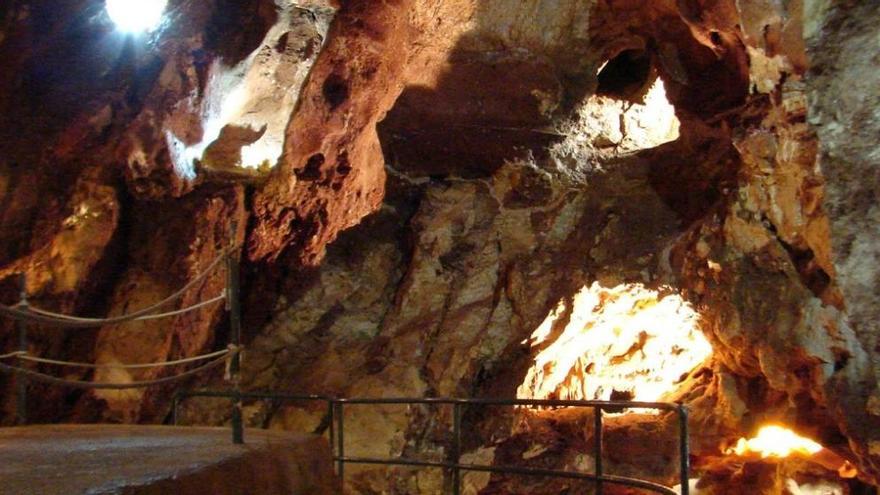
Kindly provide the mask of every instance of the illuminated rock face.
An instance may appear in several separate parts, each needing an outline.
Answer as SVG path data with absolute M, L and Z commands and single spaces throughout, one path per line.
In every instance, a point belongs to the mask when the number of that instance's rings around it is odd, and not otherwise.
M 676 294 L 660 294 L 656 291 L 646 289 L 640 284 L 627 284 L 606 288 L 595 283 L 590 287 L 584 287 L 572 297 L 570 309 L 564 301 L 550 314 L 530 338 L 531 347 L 537 350 L 534 365 L 529 369 L 524 382 L 517 390 L 517 398 L 592 400 L 629 400 L 653 402 L 674 391 L 680 381 L 711 355 L 711 347 L 698 327 L 698 314 Z
M 137 47 L 117 38 L 99 0 L 76 0 L 55 11 L 36 1 L 19 0 L 0 6 L 0 298 L 15 301 L 15 272 L 28 270 L 35 302 L 65 312 L 102 315 L 152 300 L 185 283 L 232 239 L 246 241 L 244 309 L 249 347 L 244 379 L 246 387 L 356 396 L 395 395 L 514 396 L 526 382 L 527 394 L 605 396 L 590 384 L 589 364 L 630 356 L 633 369 L 611 378 L 650 377 L 651 344 L 672 337 L 669 352 L 704 334 L 713 352 L 704 366 L 697 352 L 674 366 L 660 396 L 691 407 L 693 455 L 703 459 L 767 420 L 791 425 L 859 464 L 859 475 L 874 481 L 878 473 L 875 325 L 871 237 L 875 230 L 871 68 L 866 47 L 877 12 L 856 2 L 772 2 L 416 0 L 327 2 L 286 2 L 227 0 L 188 2 Z M 587 417 L 576 411 L 490 411 L 466 415 L 467 456 L 485 461 L 589 469 Z M 222 310 L 206 308 L 189 319 L 34 340 L 32 353 L 78 361 L 162 360 L 223 347 Z M 602 339 L 607 352 L 591 350 L 587 337 L 565 338 L 569 316 L 558 311 L 558 330 L 534 348 L 528 340 L 562 301 L 567 312 L 596 286 L 613 300 L 621 287 L 658 308 L 673 302 L 682 325 L 671 334 L 631 331 L 628 339 Z M 448 454 L 449 412 L 377 408 L 350 414 L 347 437 L 367 455 L 425 453 L 441 459 Z M 608 468 L 672 483 L 675 427 L 664 417 L 633 414 L 608 420 Z M 80 394 L 34 387 L 34 418 L 158 422 L 166 418 L 172 390 L 151 389 L 142 394 Z M 367 468 L 349 471 L 348 487 L 361 492 L 440 493 L 448 484 L 441 473 Z M 249 420 L 290 429 L 314 429 L 324 410 L 252 404 Z M 571 486 L 494 476 L 466 478 L 472 489 L 490 493 L 558 493 Z M 653 314 L 587 303 L 583 321 L 638 321 Z M 221 424 L 226 418 L 226 404 L 192 401 L 183 405 L 189 420 Z M 554 342 L 576 347 L 570 366 L 532 368 Z M 262 163 L 262 140 L 272 137 L 271 156 L 284 135 L 278 164 L 265 176 L 239 166 Z M 766 493 L 779 493 L 786 480 L 768 470 Z M 193 384 L 225 387 L 219 375 Z M 190 300 L 213 295 L 220 278 Z M 12 347 L 11 327 L 3 322 L 3 344 Z M 225 98 L 244 86 L 250 98 Z
M 174 194 L 190 191 L 195 183 L 206 180 L 241 179 L 257 179 L 266 175 L 276 164 L 282 152 L 285 129 L 299 97 L 300 90 L 324 42 L 333 10 L 323 5 L 304 8 L 288 2 L 278 2 L 276 6 L 256 1 L 251 7 L 246 3 L 236 8 L 263 18 L 267 31 L 253 33 L 249 53 L 210 53 L 206 47 L 198 46 L 198 37 L 184 40 L 191 53 L 175 53 L 162 69 L 157 86 L 151 91 L 146 108 L 135 120 L 128 132 L 124 151 L 134 189 L 144 195 L 153 196 L 169 192 L 153 186 L 148 177 L 162 170 L 173 175 Z
M 247 174 L 247 169 L 262 169 L 264 174 L 277 163 L 282 151 L 285 128 L 299 95 L 299 91 L 326 37 L 327 25 L 331 17 L 331 10 L 309 10 L 283 1 L 277 11 L 277 20 L 268 31 L 257 49 L 235 65 L 229 66 L 229 62 L 219 59 L 211 63 L 204 88 L 197 94 L 191 95 L 186 105 L 197 107 L 201 119 L 202 137 L 198 142 L 186 144 L 170 129 L 164 131 L 168 147 L 176 172 L 192 181 L 196 176 L 196 164 L 205 173 Z M 246 136 L 239 139 L 234 136 Z

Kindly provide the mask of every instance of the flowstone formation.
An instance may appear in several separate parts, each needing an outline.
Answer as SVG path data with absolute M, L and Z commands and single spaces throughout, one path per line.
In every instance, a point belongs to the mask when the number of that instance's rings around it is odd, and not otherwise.
M 17 0 L 0 7 L 0 295 L 4 304 L 16 303 L 18 273 L 27 273 L 29 298 L 44 307 L 77 314 L 120 314 L 166 296 L 191 279 L 228 245 L 242 242 L 246 339 L 244 389 L 359 397 L 521 397 L 681 401 L 690 408 L 694 485 L 706 493 L 855 493 L 880 477 L 876 290 L 877 172 L 873 46 L 880 10 L 870 2 L 572 0 L 244 1 L 172 2 L 161 29 L 128 40 L 113 32 L 98 0 L 76 0 L 49 8 L 40 2 Z M 472 408 L 465 409 L 463 462 L 591 471 L 592 412 L 574 409 Z M 214 306 L 162 323 L 149 321 L 76 333 L 34 328 L 31 354 L 99 363 L 160 361 L 225 347 L 223 307 Z M 451 460 L 450 408 L 383 406 L 346 408 L 346 446 L 348 455 Z M 676 422 L 672 414 L 616 411 L 607 419 L 605 471 L 673 485 L 677 482 Z M 98 394 L 31 385 L 33 419 L 163 423 L 168 417 L 172 387 Z M 351 493 L 444 493 L 452 479 L 439 470 L 349 465 L 345 482 Z M 819 442 L 822 452 L 774 464 L 727 449 L 772 422 Z M 323 405 L 252 402 L 244 409 L 250 425 L 327 433 Z M 464 493 L 591 493 L 591 484 L 468 472 Z M 181 419 L 197 425 L 228 422 L 228 400 L 194 399 L 182 403 Z M 213 296 L 224 285 L 220 272 L 185 297 L 187 304 Z M 80 373 L 75 378 L 108 381 L 149 379 L 164 375 Z M 226 388 L 219 371 L 187 385 Z M 5 349 L 13 349 L 12 324 L 1 323 Z M 4 421 L 12 422 L 13 394 L 5 394 Z

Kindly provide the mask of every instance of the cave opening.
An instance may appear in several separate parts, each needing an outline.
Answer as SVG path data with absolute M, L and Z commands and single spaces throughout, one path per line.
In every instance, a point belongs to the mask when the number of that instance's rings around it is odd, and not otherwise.
M 156 28 L 160 22 L 168 0 L 145 0 L 138 2 L 128 2 L 124 0 L 107 0 L 106 5 L 107 12 L 111 19 L 121 31 L 132 33 L 138 33 Z

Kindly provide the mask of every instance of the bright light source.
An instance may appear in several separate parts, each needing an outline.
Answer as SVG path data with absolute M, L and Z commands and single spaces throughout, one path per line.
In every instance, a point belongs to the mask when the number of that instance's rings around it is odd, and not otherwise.
M 110 17 L 121 31 L 136 33 L 146 31 L 155 28 L 159 23 L 168 0 L 106 0 L 105 6 Z
M 809 439 L 799 436 L 789 429 L 775 425 L 769 425 L 761 428 L 756 436 L 751 439 L 741 438 L 734 447 L 727 449 L 725 453 L 729 455 L 735 454 L 741 456 L 751 453 L 759 454 L 763 458 L 772 457 L 783 458 L 795 453 L 803 455 L 813 455 L 824 448 L 819 444 Z

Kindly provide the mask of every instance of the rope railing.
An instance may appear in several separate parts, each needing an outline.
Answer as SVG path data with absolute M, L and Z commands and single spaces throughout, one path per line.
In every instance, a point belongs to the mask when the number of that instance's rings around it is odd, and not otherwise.
M 242 245 L 235 241 L 237 226 L 234 221 L 230 232 L 232 241 L 229 247 L 225 249 L 200 272 L 182 287 L 162 300 L 136 311 L 113 317 L 99 318 L 80 317 L 58 313 L 29 305 L 25 275 L 20 273 L 20 301 L 13 306 L 0 304 L 0 316 L 15 320 L 18 337 L 18 350 L 0 355 L 0 361 L 14 358 L 20 362 L 54 366 L 84 368 L 93 370 L 112 369 L 146 369 L 185 365 L 192 363 L 208 361 L 193 368 L 170 376 L 147 380 L 124 382 L 96 382 L 58 377 L 19 365 L 0 362 L 0 372 L 14 374 L 17 390 L 16 415 L 20 424 L 27 424 L 27 382 L 32 381 L 82 389 L 104 389 L 113 390 L 138 389 L 177 382 L 225 364 L 225 378 L 238 388 L 242 348 L 240 344 L 239 269 L 236 251 Z M 59 360 L 30 355 L 28 351 L 27 323 L 38 323 L 61 328 L 91 328 L 134 321 L 154 320 L 188 313 L 222 301 L 226 301 L 225 309 L 229 312 L 231 330 L 229 345 L 226 349 L 195 356 L 160 362 L 127 364 L 123 363 L 88 363 Z M 226 281 L 224 291 L 219 295 L 182 308 L 157 313 L 160 309 L 183 298 L 186 293 L 205 281 L 225 261 Z M 241 424 L 240 404 L 233 408 L 233 429 L 237 434 L 236 438 L 241 438 Z
M 182 308 L 176 310 L 160 313 L 133 317 L 129 321 L 142 321 L 160 319 L 187 313 L 218 302 L 226 299 L 226 294 L 224 293 L 210 299 Z M 44 310 L 30 306 L 25 306 L 25 311 L 29 311 L 39 315 L 54 318 L 53 314 Z M 100 326 L 96 324 L 99 319 L 90 319 L 68 316 L 64 319 L 67 321 L 72 321 L 95 320 L 94 326 Z M 108 322 L 107 319 L 101 319 L 102 323 L 99 325 L 106 325 L 114 322 Z
M 74 367 L 92 369 L 145 369 L 174 366 L 216 358 L 222 357 L 232 352 L 238 352 L 238 350 L 230 348 L 205 354 L 169 361 L 149 363 L 126 364 L 124 363 L 91 363 L 64 361 L 32 356 L 25 351 L 19 351 L 3 355 L 0 355 L 0 359 L 16 358 L 23 361 L 67 367 Z
M 116 390 L 145 388 L 179 381 L 224 364 L 238 352 L 223 351 L 224 355 L 205 364 L 172 376 L 143 381 L 136 381 L 125 383 L 99 382 L 76 380 L 61 378 L 21 367 L 0 363 L 0 372 L 14 373 L 24 375 L 35 381 L 51 384 L 67 386 L 72 388 L 91 389 L 105 389 Z
M 97 318 L 79 317 L 57 313 L 33 306 L 24 301 L 14 306 L 0 305 L 0 316 L 4 316 L 20 321 L 33 322 L 68 328 L 92 328 L 100 326 L 117 324 L 131 321 L 163 318 L 177 315 L 191 311 L 219 301 L 226 297 L 225 293 L 210 300 L 200 302 L 189 307 L 160 314 L 153 314 L 161 308 L 181 298 L 190 290 L 203 281 L 239 246 L 235 245 L 226 249 L 216 258 L 200 273 L 184 286 L 164 299 L 149 306 L 133 312 L 113 317 L 103 318 Z

